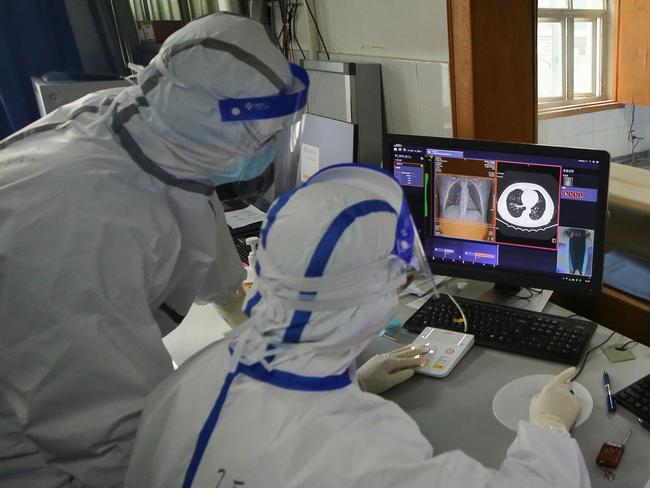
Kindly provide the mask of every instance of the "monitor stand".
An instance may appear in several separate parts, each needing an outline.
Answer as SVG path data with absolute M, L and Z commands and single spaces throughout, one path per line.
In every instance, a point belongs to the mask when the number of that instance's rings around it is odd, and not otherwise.
M 508 296 L 514 296 L 519 294 L 525 289 L 520 286 L 512 285 L 501 283 L 497 283 L 495 282 L 493 286 L 493 292 L 496 294 Z M 528 293 L 523 293 L 522 296 L 528 296 Z
M 542 312 L 549 300 L 552 294 L 552 290 L 544 290 L 540 293 L 530 292 L 527 289 L 519 287 L 465 279 L 454 278 L 448 283 L 449 289 L 454 296 L 470 299 L 537 312 Z M 447 292 L 443 286 L 438 288 L 441 293 Z M 458 283 L 465 283 L 465 286 L 458 287 Z

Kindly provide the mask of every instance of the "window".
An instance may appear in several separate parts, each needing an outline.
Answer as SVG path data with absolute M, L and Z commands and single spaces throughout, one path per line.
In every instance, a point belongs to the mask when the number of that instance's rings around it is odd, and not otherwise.
M 179 3 L 177 0 L 129 0 L 130 2 L 131 8 L 134 13 L 135 20 L 139 21 L 152 20 L 156 21 L 161 20 L 181 20 L 181 13 Z
M 129 0 L 138 33 L 139 40 L 143 42 L 151 42 L 162 43 L 169 36 L 191 20 L 219 11 L 219 0 Z
M 539 0 L 538 9 L 537 59 L 538 63 L 538 100 L 540 109 L 595 102 L 609 98 L 608 88 L 608 21 L 609 17 L 608 0 Z
M 182 20 L 189 21 L 219 11 L 219 0 L 129 0 L 130 4 L 132 10 L 136 21 Z M 183 8 L 185 5 L 188 9 L 189 19 L 183 19 Z

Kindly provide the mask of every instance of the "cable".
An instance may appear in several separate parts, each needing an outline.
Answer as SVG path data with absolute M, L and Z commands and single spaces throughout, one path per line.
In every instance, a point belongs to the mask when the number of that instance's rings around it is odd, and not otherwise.
M 330 55 L 325 43 L 325 42 L 321 33 L 317 22 L 310 6 L 307 0 L 303 0 L 313 21 L 317 31 L 318 36 L 321 42 L 326 54 L 328 60 L 330 60 Z
M 295 39 L 297 45 L 300 51 L 303 58 L 304 59 L 306 59 L 306 57 L 302 47 L 298 39 L 296 25 L 296 17 L 297 17 L 296 13 L 298 6 L 297 2 L 295 5 L 294 12 L 292 19 L 292 39 Z
M 279 32 L 275 30 L 275 21 L 274 24 L 274 35 L 277 47 L 281 50 L 284 56 L 286 57 L 285 50 L 285 39 L 283 38 L 285 31 L 285 17 L 284 0 L 278 0 L 278 6 L 280 17 L 280 28 Z M 275 17 L 275 11 L 273 15 Z
M 531 289 L 527 288 L 523 288 L 523 290 L 529 291 L 530 295 L 526 297 L 519 296 L 520 291 L 519 293 L 518 291 L 517 293 L 512 295 L 513 298 L 516 298 L 530 301 L 534 295 L 533 291 Z
M 276 45 L 280 50 L 282 48 L 281 47 L 279 43 L 279 37 L 276 30 L 275 26 L 276 22 L 275 15 L 275 9 L 273 3 L 275 2 L 271 2 L 269 10 L 269 14 L 271 27 L 271 37 L 276 40 L 275 41 Z
M 286 4 L 286 0 L 278 0 L 282 22 L 283 26 L 286 22 L 287 10 Z
M 296 40 L 295 29 L 295 21 L 296 13 L 298 6 L 297 4 L 289 4 L 289 8 L 287 22 L 287 26 L 289 49 L 288 58 L 291 62 L 295 62 L 294 41 Z
M 639 343 L 638 342 L 634 340 L 630 340 L 622 345 L 616 346 L 615 349 L 619 351 L 625 351 L 631 349 L 636 346 L 633 346 L 629 348 L 626 347 L 629 345 L 635 343 L 635 345 Z
M 293 13 L 293 8 L 292 4 L 288 4 L 286 12 L 286 17 L 285 24 L 283 28 L 285 33 L 285 56 L 289 62 L 293 62 L 293 34 L 291 28 L 291 21 Z
M 283 26 L 280 32 L 277 37 L 276 42 L 279 48 L 283 51 L 283 47 L 280 45 L 279 41 L 282 36 L 283 36 L 284 30 L 284 26 Z
M 279 5 L 282 24 L 280 32 L 277 38 L 278 42 L 282 39 L 281 45 L 279 46 L 285 58 L 291 62 L 292 60 L 292 45 L 291 22 L 293 4 L 287 4 L 287 0 L 279 0 Z
M 608 337 L 606 340 L 588 350 L 583 358 L 582 364 L 576 374 L 572 377 L 571 381 L 574 381 L 580 375 L 583 370 L 587 360 L 588 356 L 595 350 L 601 347 L 609 341 L 616 333 L 614 330 Z
M 464 324 L 464 333 L 468 333 L 468 322 L 464 312 L 462 308 L 453 296 L 449 288 L 448 281 L 445 285 L 445 288 L 450 299 L 452 301 L 459 311 L 462 317 Z
M 299 5 L 297 2 L 291 3 L 286 0 L 278 0 L 278 3 L 282 24 L 279 34 L 275 29 L 275 14 L 273 14 L 272 22 L 274 27 L 272 37 L 275 38 L 276 44 L 283 54 L 290 62 L 294 62 L 294 54 L 293 41 L 295 40 L 303 57 L 306 58 L 304 51 L 296 36 L 295 28 L 296 22 L 296 15 Z
M 634 167 L 635 165 L 635 152 L 636 148 L 643 138 L 644 137 L 639 137 L 634 134 L 635 130 L 634 131 L 635 111 L 635 105 L 632 105 L 632 114 L 630 127 L 628 133 L 628 137 L 632 144 L 632 152 L 631 157 L 632 157 L 630 165 Z

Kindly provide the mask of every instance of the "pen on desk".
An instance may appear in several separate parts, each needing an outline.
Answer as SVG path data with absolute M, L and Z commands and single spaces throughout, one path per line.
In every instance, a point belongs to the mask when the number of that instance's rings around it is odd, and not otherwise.
M 645 419 L 637 418 L 638 421 L 643 428 L 649 431 L 650 431 L 650 422 L 643 420 Z
M 603 383 L 607 398 L 607 402 L 608 412 L 612 413 L 616 411 L 616 404 L 611 392 L 611 388 L 609 376 L 607 372 L 608 371 L 604 371 L 603 376 Z
M 386 334 L 386 331 L 383 331 L 380 336 L 390 340 L 394 342 L 398 342 L 396 338 L 393 337 Z

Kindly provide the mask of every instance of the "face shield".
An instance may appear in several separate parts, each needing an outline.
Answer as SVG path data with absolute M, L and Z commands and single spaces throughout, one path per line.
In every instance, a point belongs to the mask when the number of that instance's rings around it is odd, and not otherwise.
M 275 121 L 282 118 L 282 128 L 252 153 L 234 160 L 225 168 L 220 168 L 211 178 L 216 186 L 216 191 L 220 199 L 226 203 L 233 200 L 240 201 L 242 205 L 253 204 L 264 207 L 262 200 L 269 202 L 281 194 L 295 187 L 298 182 L 300 142 L 303 130 L 303 117 L 308 93 L 309 81 L 307 73 L 300 66 L 290 64 L 293 79 L 292 86 L 279 95 L 263 97 L 228 99 L 220 100 L 219 107 L 223 123 L 240 122 L 245 124 L 252 121 Z
M 413 219 L 406 203 L 405 198 L 402 205 L 405 210 L 405 214 L 400 216 L 398 222 L 394 254 L 402 260 L 407 266 L 407 286 L 412 283 L 425 289 L 429 286 L 433 286 L 434 280 L 424 249 Z

